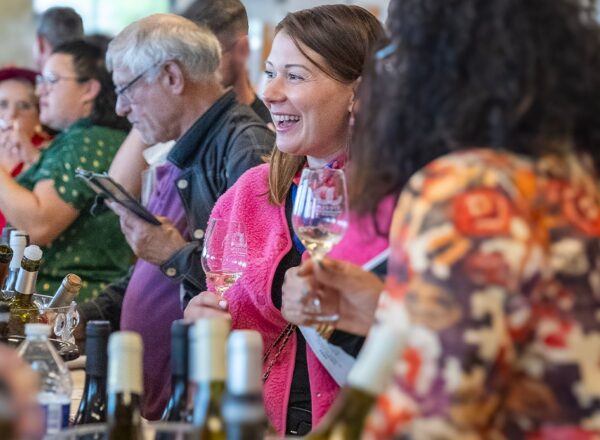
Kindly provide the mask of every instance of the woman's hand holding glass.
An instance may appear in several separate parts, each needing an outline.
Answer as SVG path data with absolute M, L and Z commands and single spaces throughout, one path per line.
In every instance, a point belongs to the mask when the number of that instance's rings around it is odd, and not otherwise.
M 318 324 L 313 315 L 305 313 L 306 292 L 319 292 L 329 298 L 334 298 L 339 307 L 339 319 L 336 323 L 336 328 L 351 333 L 359 335 L 366 335 L 374 321 L 374 316 L 380 294 L 384 287 L 382 280 L 375 275 L 352 263 L 325 258 L 315 265 L 312 261 L 305 261 L 301 266 L 289 269 L 286 274 L 282 290 L 282 313 L 287 321 L 297 325 L 311 325 Z
M 202 266 L 206 275 L 207 285 L 221 296 L 242 276 L 247 264 L 247 244 L 243 226 L 240 222 L 211 218 L 208 225 L 201 260 Z
M 231 315 L 229 313 L 229 305 L 226 299 L 223 298 L 219 295 L 212 292 L 201 292 L 200 294 L 191 299 L 184 311 L 184 319 L 188 322 L 193 322 L 199 319 L 218 317 L 231 319 Z
M 346 181 L 343 171 L 327 168 L 315 169 L 305 168 L 298 185 L 292 216 L 292 223 L 294 231 L 317 265 L 325 256 L 342 238 L 348 226 L 348 210 Z M 314 290 L 306 294 L 305 313 L 311 315 L 316 322 L 335 322 L 339 318 L 337 299 L 328 296 L 321 290 Z

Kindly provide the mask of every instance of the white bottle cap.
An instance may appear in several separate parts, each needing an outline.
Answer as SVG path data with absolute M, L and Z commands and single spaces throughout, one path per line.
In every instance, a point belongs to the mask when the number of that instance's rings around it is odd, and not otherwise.
M 391 378 L 398 359 L 405 345 L 406 334 L 403 330 L 397 327 L 380 324 L 376 324 L 371 329 L 364 345 L 359 355 L 355 364 L 349 373 L 347 381 L 352 388 L 359 389 L 375 396 L 381 394 L 385 389 Z
M 16 230 L 12 230 L 11 233 L 9 243 L 12 250 L 13 248 L 13 256 L 9 267 L 13 270 L 20 268 L 24 250 L 27 245 L 27 235 L 24 231 Z
M 190 371 L 192 380 L 197 383 L 209 381 L 224 381 L 227 373 L 226 368 L 226 341 L 231 325 L 230 320 L 222 318 L 209 318 L 197 320 L 192 327 L 189 335 L 191 340 Z
M 32 261 L 38 261 L 42 259 L 43 253 L 39 246 L 35 245 L 31 245 L 26 247 L 24 253 L 24 257 Z
M 227 385 L 228 392 L 233 395 L 241 395 L 262 394 L 262 371 L 263 343 L 262 338 L 259 332 L 252 330 L 236 330 L 231 333 L 228 342 L 228 362 Z
M 143 353 L 143 344 L 141 336 L 138 333 L 129 331 L 121 331 L 110 334 L 108 348 L 109 365 L 108 366 L 108 379 L 107 390 L 109 393 L 130 392 L 142 396 L 143 386 L 142 382 L 143 374 L 143 361 L 142 357 Z
M 14 239 L 15 242 L 21 242 L 21 240 L 25 240 L 25 244 L 27 239 L 27 234 L 25 231 L 19 230 L 13 230 L 10 235 L 10 239 L 9 240 L 12 245 Z
M 28 336 L 46 336 L 46 337 L 50 335 L 51 329 L 49 325 L 45 324 L 34 323 L 25 324 L 25 335 Z

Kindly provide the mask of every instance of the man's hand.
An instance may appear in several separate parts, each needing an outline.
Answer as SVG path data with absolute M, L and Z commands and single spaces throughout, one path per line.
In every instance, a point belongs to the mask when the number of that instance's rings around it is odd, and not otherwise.
M 157 216 L 162 225 L 153 225 L 147 222 L 117 203 L 106 201 L 107 205 L 119 216 L 121 229 L 129 245 L 137 257 L 156 265 L 161 265 L 166 261 L 176 252 L 185 246 L 186 242 L 180 233 L 166 217 Z

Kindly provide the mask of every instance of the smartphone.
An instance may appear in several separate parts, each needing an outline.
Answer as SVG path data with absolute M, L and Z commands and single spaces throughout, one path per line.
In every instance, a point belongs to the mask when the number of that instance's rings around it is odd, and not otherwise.
M 108 199 L 116 202 L 128 209 L 142 219 L 154 225 L 161 225 L 160 221 L 149 211 L 142 205 L 119 184 L 112 179 L 107 173 L 97 173 L 79 168 L 75 171 L 76 176 L 84 180 L 89 187 L 96 193 Z

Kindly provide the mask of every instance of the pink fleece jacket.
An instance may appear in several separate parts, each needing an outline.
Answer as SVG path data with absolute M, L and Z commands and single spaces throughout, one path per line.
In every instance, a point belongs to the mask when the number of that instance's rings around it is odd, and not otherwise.
M 268 201 L 268 165 L 261 165 L 246 172 L 217 202 L 210 217 L 236 220 L 244 223 L 248 245 L 248 265 L 243 275 L 226 294 L 232 319 L 232 329 L 255 329 L 262 334 L 266 351 L 288 324 L 280 312 L 272 303 L 271 288 L 276 268 L 293 244 L 289 235 L 284 206 L 273 206 Z M 271 423 L 280 435 L 284 433 L 297 344 L 294 333 L 283 349 L 264 386 L 264 399 L 267 413 Z M 349 228 L 341 242 L 333 248 L 329 256 L 359 264 L 365 263 L 388 247 L 387 237 L 376 235 L 372 220 L 351 217 Z M 307 345 L 307 357 L 312 407 L 312 422 L 315 427 L 331 405 L 340 389 Z M 389 225 L 394 205 L 393 200 L 387 200 L 380 208 L 382 224 Z

